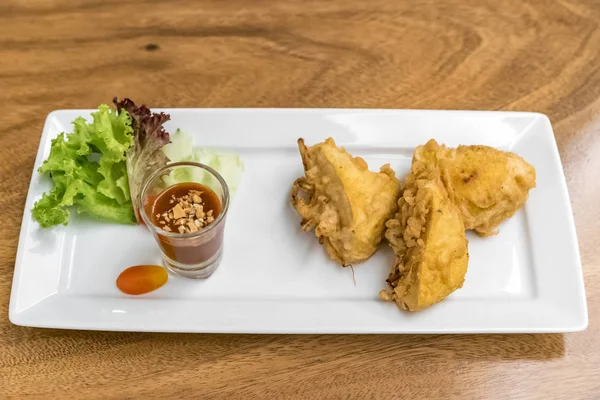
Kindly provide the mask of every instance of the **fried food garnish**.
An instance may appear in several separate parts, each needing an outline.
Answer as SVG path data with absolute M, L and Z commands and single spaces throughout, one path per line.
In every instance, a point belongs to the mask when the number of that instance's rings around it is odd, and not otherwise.
M 458 288 L 462 287 L 467 270 L 469 256 L 464 225 L 458 209 L 449 198 L 440 178 L 440 171 L 435 166 L 419 160 L 413 160 L 412 171 L 406 178 L 406 187 L 402 196 L 398 201 L 399 209 L 394 218 L 386 222 L 387 230 L 385 235 L 395 253 L 395 263 L 387 279 L 390 290 L 382 290 L 379 295 L 386 300 L 395 301 L 400 308 L 411 311 L 422 310 L 442 300 Z
M 394 172 L 388 164 L 382 166 L 379 173 L 369 171 L 366 161 L 359 157 L 354 157 L 342 148 L 338 148 L 332 137 L 311 147 L 305 146 L 303 139 L 297 140 L 305 171 L 305 175 L 294 182 L 290 201 L 302 218 L 301 226 L 304 231 L 315 230 L 315 234 L 332 259 L 344 266 L 367 260 L 377 250 L 384 235 L 385 222 L 394 215 L 401 189 L 400 181 L 395 178 Z
M 536 181 L 535 169 L 523 159 L 514 153 L 501 151 L 487 146 L 460 146 L 456 148 L 447 148 L 432 139 L 424 145 L 416 148 L 412 162 L 424 162 L 438 167 L 441 172 L 441 178 L 450 198 L 460 210 L 466 229 L 473 229 L 479 236 L 490 236 L 498 233 L 498 225 L 503 221 L 513 216 L 517 210 L 522 207 L 528 198 L 529 190 L 535 187 Z

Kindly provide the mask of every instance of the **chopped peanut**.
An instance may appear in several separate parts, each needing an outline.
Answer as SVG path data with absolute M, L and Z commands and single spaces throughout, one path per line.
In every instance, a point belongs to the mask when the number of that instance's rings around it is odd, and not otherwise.
M 191 232 L 195 232 L 198 231 L 198 228 L 193 221 L 189 221 L 187 225 Z
M 177 219 L 182 218 L 186 216 L 186 214 L 183 208 L 178 204 L 172 209 L 174 218 Z
M 214 210 L 204 210 L 204 201 L 201 196 L 203 192 L 196 190 L 190 190 L 188 194 L 178 197 L 173 194 L 169 200 L 169 204 L 173 204 L 171 209 L 161 214 L 156 214 L 157 222 L 162 229 L 168 232 L 175 230 L 181 234 L 186 233 L 196 232 L 215 221 Z

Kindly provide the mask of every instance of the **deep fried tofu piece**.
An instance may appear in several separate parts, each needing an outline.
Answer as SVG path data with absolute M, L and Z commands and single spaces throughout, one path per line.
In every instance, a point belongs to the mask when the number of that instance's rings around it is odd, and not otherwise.
M 297 140 L 306 175 L 294 181 L 291 198 L 291 203 L 302 217 L 302 229 L 306 231 L 314 229 L 317 237 L 332 259 L 344 266 L 367 260 L 377 250 L 384 235 L 385 222 L 394 215 L 401 189 L 401 184 L 388 164 L 381 167 L 381 172 L 377 173 L 368 170 L 367 164 L 361 157 L 354 157 L 342 148 L 337 147 L 333 139 L 329 137 L 326 141 L 310 147 L 305 146 L 303 139 Z
M 460 210 L 466 229 L 473 229 L 479 236 L 490 236 L 498 233 L 498 225 L 503 221 L 513 216 L 517 210 L 522 207 L 528 198 L 529 190 L 536 186 L 536 173 L 534 167 L 527 163 L 524 159 L 513 153 L 499 150 L 486 146 L 460 146 L 456 148 L 447 148 L 432 139 L 426 144 L 416 148 L 412 162 L 423 162 L 439 168 L 441 172 L 441 178 L 450 198 Z
M 394 218 L 386 222 L 387 230 L 385 235 L 395 253 L 395 262 L 387 281 L 390 289 L 380 291 L 380 297 L 386 300 L 395 301 L 401 309 L 412 311 L 422 310 L 442 300 L 462 286 L 466 275 L 469 257 L 464 225 L 459 210 L 450 199 L 446 190 L 441 181 L 439 169 L 428 163 L 417 160 L 411 166 L 412 172 L 406 177 L 406 188 L 398 202 L 399 209 Z

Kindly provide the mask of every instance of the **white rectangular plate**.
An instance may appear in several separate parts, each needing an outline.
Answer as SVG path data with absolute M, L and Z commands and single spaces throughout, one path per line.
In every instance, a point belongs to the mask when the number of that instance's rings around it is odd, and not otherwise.
M 50 187 L 49 179 L 34 171 L 27 198 L 18 249 L 10 305 L 10 320 L 17 325 L 58 328 L 139 331 L 266 333 L 429 333 L 562 332 L 582 330 L 587 326 L 587 311 L 578 246 L 566 184 L 551 125 L 546 116 L 533 113 L 448 111 L 317 109 L 164 109 L 172 116 L 166 130 L 182 129 L 195 137 L 195 144 L 239 153 L 247 168 L 228 217 L 223 261 L 215 274 L 203 282 L 172 276 L 164 287 L 152 293 L 138 297 L 123 295 L 114 284 L 120 272 L 131 265 L 160 263 L 159 250 L 144 226 L 125 226 L 72 217 L 68 226 L 41 230 L 29 213 L 35 201 Z M 309 145 L 330 137 L 368 162 L 372 171 L 389 162 L 401 179 L 408 172 L 414 148 L 432 138 L 448 145 L 480 144 L 517 152 L 537 169 L 537 184 L 524 208 L 500 227 L 500 235 L 483 239 L 469 233 L 470 263 L 464 287 L 439 304 L 418 313 L 402 312 L 394 304 L 377 299 L 393 260 L 391 249 L 386 245 L 370 260 L 354 267 L 356 285 L 350 268 L 342 268 L 330 261 L 312 233 L 300 232 L 299 217 L 288 202 L 291 183 L 304 172 L 296 146 L 297 137 L 304 137 Z M 71 132 L 71 121 L 78 116 L 89 117 L 90 110 L 52 111 L 46 121 L 35 165 L 36 170 L 49 153 L 51 139 L 63 131 Z

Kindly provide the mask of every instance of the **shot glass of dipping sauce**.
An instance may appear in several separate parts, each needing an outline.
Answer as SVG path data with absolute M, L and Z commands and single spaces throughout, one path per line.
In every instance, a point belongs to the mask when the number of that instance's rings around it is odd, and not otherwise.
M 177 275 L 192 278 L 207 278 L 215 271 L 219 264 L 222 252 L 225 222 L 229 204 L 229 191 L 226 183 L 219 173 L 212 168 L 203 164 L 192 162 L 178 162 L 166 166 L 156 171 L 148 177 L 142 187 L 141 196 L 142 208 L 140 212 L 143 220 L 153 234 L 162 252 L 165 267 Z

